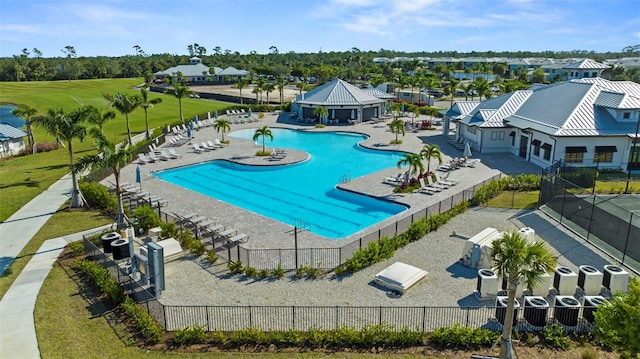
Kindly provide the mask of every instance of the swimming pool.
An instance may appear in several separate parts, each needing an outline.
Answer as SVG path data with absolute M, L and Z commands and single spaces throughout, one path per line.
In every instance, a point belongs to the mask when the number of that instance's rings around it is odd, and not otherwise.
M 279 166 L 255 166 L 241 165 L 225 161 L 216 161 L 155 173 L 154 176 L 166 181 L 293 226 L 305 223 L 311 232 L 332 239 L 343 238 L 405 210 L 404 206 L 341 190 L 335 188 L 342 176 L 346 175 L 353 179 L 386 168 L 395 167 L 402 154 L 386 151 L 378 151 L 362 148 L 357 144 L 367 136 L 348 133 L 313 133 L 273 128 L 274 142 L 267 140 L 267 147 L 293 148 L 305 151 L 312 156 L 309 160 L 298 164 Z M 251 139 L 256 129 L 248 129 L 230 133 L 231 137 Z

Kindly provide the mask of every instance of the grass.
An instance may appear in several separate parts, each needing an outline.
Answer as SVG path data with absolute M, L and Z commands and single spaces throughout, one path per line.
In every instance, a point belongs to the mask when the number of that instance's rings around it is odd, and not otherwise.
M 80 210 L 66 211 L 68 203 L 58 212 L 53 215 L 23 249 L 18 256 L 6 270 L 0 275 L 0 299 L 5 293 L 28 262 L 41 246 L 44 241 L 50 239 L 108 224 L 113 222 L 113 218 L 102 215 L 99 211 L 91 210 Z
M 537 205 L 539 197 L 539 191 L 518 192 L 510 191 L 504 191 L 497 196 L 488 201 L 487 207 L 501 208 L 524 209 L 535 209 Z
M 68 111 L 78 107 L 81 103 L 95 105 L 101 108 L 107 106 L 107 101 L 103 99 L 102 94 L 107 93 L 125 92 L 133 94 L 140 91 L 134 87 L 144 82 L 141 78 L 136 79 L 112 79 L 65 81 L 19 82 L 0 82 L 0 104 L 27 104 L 37 109 L 39 114 L 44 114 L 51 107 L 58 107 Z M 25 204 L 68 172 L 68 155 L 65 147 L 54 151 L 0 161 L 0 221 L 4 221 Z M 149 98 L 161 97 L 162 102 L 149 109 L 148 114 L 150 128 L 161 127 L 179 120 L 179 108 L 177 98 L 170 96 L 151 92 Z M 198 99 L 184 98 L 182 102 L 184 118 L 189 119 L 197 114 L 216 110 L 220 111 L 227 106 L 223 103 Z M 118 142 L 126 139 L 126 128 L 124 115 L 118 113 L 115 119 L 106 124 L 104 131 L 110 140 Z M 145 132 L 144 113 L 142 109 L 137 109 L 130 116 L 132 135 Z M 92 139 L 86 141 L 74 143 L 75 158 L 92 152 L 94 148 Z M 53 138 L 40 128 L 35 125 L 34 134 L 37 143 L 53 142 Z

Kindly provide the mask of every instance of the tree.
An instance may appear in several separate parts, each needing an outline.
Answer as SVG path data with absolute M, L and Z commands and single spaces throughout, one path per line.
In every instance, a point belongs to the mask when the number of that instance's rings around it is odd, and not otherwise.
M 314 114 L 318 119 L 318 123 L 321 123 L 323 117 L 328 116 L 328 111 L 325 107 L 321 106 L 316 107 L 313 112 Z
M 437 159 L 439 164 L 442 164 L 443 160 L 442 158 L 442 154 L 437 144 L 425 144 L 423 148 L 420 153 L 421 158 L 427 161 L 427 173 L 430 173 L 430 162 L 432 158 Z
M 253 88 L 252 93 L 255 94 L 256 98 L 256 104 L 260 103 L 259 102 L 260 95 L 262 91 L 261 88 L 260 88 L 256 86 L 256 87 Z
M 224 136 L 225 132 L 230 131 L 231 128 L 229 123 L 227 119 L 220 118 L 215 122 L 214 127 L 214 129 L 218 132 L 222 134 L 221 141 L 224 142 Z
M 540 68 L 535 68 L 532 74 L 532 83 L 545 83 L 546 77 L 546 73 Z
M 122 200 L 122 190 L 120 184 L 120 177 L 121 169 L 131 162 L 132 153 L 126 141 L 119 144 L 112 143 L 98 130 L 94 128 L 90 131 L 95 140 L 95 145 L 98 152 L 97 154 L 85 156 L 79 159 L 75 166 L 77 173 L 86 170 L 103 169 L 112 170 L 115 179 L 117 203 L 117 215 L 116 220 L 117 228 L 120 229 L 127 227 L 127 223 Z
M 110 106 L 114 108 L 119 112 L 125 116 L 128 137 L 128 141 L 129 145 L 133 145 L 130 127 L 129 116 L 134 110 L 142 104 L 142 100 L 140 96 L 136 95 L 129 95 L 125 93 L 119 93 L 114 96 L 110 94 L 103 95 L 106 100 L 110 102 Z
M 276 79 L 275 84 L 279 91 L 280 97 L 280 98 L 281 109 L 284 103 L 284 89 L 288 84 L 288 83 L 284 75 L 281 75 Z
M 492 267 L 499 277 L 504 278 L 507 283 L 508 300 L 505 319 L 501 338 L 500 359 L 508 359 L 509 355 L 516 291 L 517 286 L 523 282 L 529 288 L 534 287 L 542 281 L 543 274 L 552 272 L 556 265 L 556 259 L 543 241 L 530 242 L 518 232 L 506 233 L 500 238 L 493 242 L 489 257 L 492 263 Z
M 484 96 L 486 97 L 489 91 L 489 82 L 482 76 L 478 76 L 474 82 L 474 86 L 477 93 L 479 97 L 479 100 L 482 101 L 482 97 Z
M 275 85 L 271 83 L 266 83 L 262 87 L 266 94 L 267 104 L 267 108 L 269 105 L 269 93 L 274 91 L 275 89 Z
M 456 94 L 457 89 L 460 82 L 457 78 L 456 80 L 453 76 L 451 76 L 447 87 L 449 92 L 450 92 L 451 97 L 450 108 L 453 106 L 454 95 Z
M 26 129 L 27 129 L 29 145 L 31 146 L 32 150 L 32 154 L 37 154 L 37 148 L 34 137 L 32 127 L 33 120 L 37 115 L 38 111 L 34 108 L 24 104 L 19 104 L 12 112 L 13 115 L 21 118 L 25 121 Z
M 78 208 L 84 206 L 84 200 L 79 190 L 77 178 L 77 173 L 75 169 L 73 149 L 73 140 L 78 140 L 83 141 L 86 136 L 87 132 L 85 125 L 87 118 L 91 116 L 90 108 L 83 106 L 66 113 L 60 108 L 50 108 L 45 115 L 38 116 L 33 120 L 36 124 L 42 126 L 48 133 L 61 141 L 66 142 L 66 145 L 69 157 L 69 162 L 72 178 L 72 193 L 71 197 L 70 208 Z
M 390 128 L 391 132 L 395 134 L 395 143 L 398 143 L 398 135 L 401 133 L 403 137 L 405 134 L 405 125 L 403 120 L 397 119 L 388 124 Z
M 241 77 L 235 82 L 234 87 L 235 88 L 239 90 L 240 94 L 240 101 L 241 105 L 243 104 L 242 89 L 246 87 L 248 84 L 248 79 L 244 77 Z
M 92 105 L 87 105 L 87 108 L 91 111 L 91 115 L 88 118 L 88 122 L 91 124 L 97 125 L 100 132 L 103 133 L 103 128 L 106 123 L 110 120 L 115 118 L 116 114 L 114 110 L 109 110 L 109 106 L 105 109 L 100 109 Z
M 470 82 L 465 85 L 464 84 L 465 96 L 465 100 L 467 100 L 469 95 L 471 95 L 471 101 L 473 101 L 474 95 L 476 91 L 475 88 L 475 84 L 474 82 Z
M 421 175 L 424 170 L 424 166 L 422 162 L 422 157 L 418 154 L 408 153 L 404 154 L 403 158 L 399 160 L 397 164 L 398 168 L 400 168 L 404 165 L 408 166 L 410 170 L 409 171 L 410 175 Z
M 640 353 L 640 326 L 637 324 L 640 323 L 640 280 L 634 276 L 629 283 L 629 291 L 625 294 L 619 292 L 615 294 L 611 301 L 604 304 L 598 307 L 594 314 L 596 328 L 595 333 L 596 337 L 604 344 L 623 354 L 628 358 L 637 358 Z
M 148 117 L 147 111 L 149 107 L 153 107 L 154 105 L 162 102 L 162 98 L 156 98 L 148 99 L 148 92 L 146 88 L 141 88 L 140 93 L 141 98 L 141 102 L 140 106 L 143 108 L 145 116 L 146 138 L 147 140 L 151 138 L 149 130 Z
M 194 93 L 189 88 L 189 87 L 178 82 L 173 82 L 173 88 L 168 88 L 170 89 L 165 90 L 165 94 L 172 95 L 178 99 L 180 119 L 184 124 L 184 120 L 182 108 L 182 99 Z
M 272 133 L 268 126 L 264 126 L 263 128 L 257 129 L 256 130 L 252 139 L 255 141 L 259 139 L 260 138 L 262 138 L 262 152 L 264 153 L 266 152 L 265 143 L 266 137 L 270 138 L 273 141 L 274 138 Z

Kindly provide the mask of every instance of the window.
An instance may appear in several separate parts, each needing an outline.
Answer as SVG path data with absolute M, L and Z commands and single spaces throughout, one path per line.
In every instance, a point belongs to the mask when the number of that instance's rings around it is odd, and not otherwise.
M 491 140 L 493 141 L 497 140 L 498 135 L 497 132 L 498 131 L 491 131 Z
M 592 73 L 591 77 L 595 77 L 593 78 L 597 77 L 597 72 L 592 72 Z
M 617 147 L 615 146 L 595 146 L 595 155 L 594 160 L 600 162 L 609 163 L 613 161 L 613 153 L 617 152 Z
M 515 144 L 515 133 L 516 135 L 515 131 L 511 131 L 509 135 L 511 138 L 512 136 L 511 145 L 512 146 L 516 145 Z
M 532 143 L 533 149 L 533 153 L 534 155 L 539 157 L 540 156 L 540 152 L 541 142 L 540 140 L 533 140 Z
M 623 119 L 629 119 L 631 114 L 630 112 L 624 112 L 623 115 Z
M 498 135 L 498 139 L 500 140 L 504 140 L 505 138 L 505 131 L 499 131 Z
M 565 152 L 565 162 L 568 163 L 582 163 L 583 161 L 583 154 L 587 152 L 587 150 L 585 146 L 576 146 L 574 147 L 566 147 Z
M 540 147 L 545 150 L 543 158 L 548 161 L 551 157 L 551 151 L 552 147 L 550 144 L 546 143 L 545 143 Z

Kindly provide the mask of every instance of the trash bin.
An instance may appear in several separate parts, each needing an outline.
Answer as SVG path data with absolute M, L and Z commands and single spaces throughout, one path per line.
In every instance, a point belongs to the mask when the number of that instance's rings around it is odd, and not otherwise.
M 581 305 L 573 296 L 555 296 L 554 318 L 561 324 L 567 326 L 576 326 L 578 323 L 578 318 Z
M 102 236 L 101 239 L 104 254 L 105 253 L 111 253 L 112 251 L 112 242 L 116 240 L 121 238 L 120 234 L 116 232 L 111 232 L 113 233 L 109 233 Z
M 508 296 L 496 296 L 496 318 L 500 324 L 504 325 L 505 320 L 506 316 L 506 311 L 508 303 Z M 515 299 L 514 306 L 513 325 L 516 325 L 518 317 L 518 312 L 520 308 L 520 304 L 517 299 Z
M 114 260 L 119 260 L 124 259 L 129 257 L 129 241 L 128 239 L 120 238 L 111 243 L 111 246 Z
M 540 296 L 524 296 L 524 317 L 528 323 L 534 326 L 541 327 L 546 326 L 548 318 L 548 314 L 549 304 L 546 299 Z
M 595 322 L 593 313 L 596 311 L 597 307 L 605 302 L 605 298 L 601 296 L 583 296 L 583 318 L 590 323 L 594 323 Z

